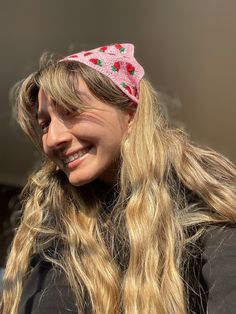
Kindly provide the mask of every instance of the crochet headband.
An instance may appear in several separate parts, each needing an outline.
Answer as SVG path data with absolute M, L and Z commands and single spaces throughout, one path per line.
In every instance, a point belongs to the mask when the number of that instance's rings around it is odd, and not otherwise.
M 144 74 L 144 70 L 142 66 L 137 62 L 134 56 L 134 45 L 126 43 L 128 44 L 117 44 L 108 46 L 104 46 L 96 48 L 92 50 L 79 52 L 68 56 L 61 60 L 60 62 L 69 60 L 73 61 L 77 61 L 82 63 L 100 72 L 111 79 L 126 95 L 136 103 L 138 103 L 139 95 L 139 89 L 140 81 Z

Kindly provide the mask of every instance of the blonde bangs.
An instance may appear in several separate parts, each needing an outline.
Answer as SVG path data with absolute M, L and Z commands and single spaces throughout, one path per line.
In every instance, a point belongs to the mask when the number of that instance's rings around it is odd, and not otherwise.
M 79 112 L 93 108 L 92 104 L 88 104 L 80 98 L 78 77 L 83 79 L 87 85 L 91 93 L 98 99 L 109 104 L 117 106 L 122 110 L 128 107 L 132 101 L 108 78 L 102 74 L 87 66 L 78 62 L 72 61 L 65 61 L 61 62 L 50 55 L 46 54 L 41 57 L 39 71 L 33 73 L 25 79 L 17 84 L 13 88 L 11 93 L 15 103 L 16 118 L 24 132 L 28 135 L 39 150 L 42 150 L 41 138 L 41 134 L 37 119 L 38 99 L 38 94 L 40 87 L 50 97 L 55 105 L 62 107 L 68 112 Z
M 48 96 L 50 96 L 55 104 L 64 108 L 69 111 L 80 110 L 85 110 L 91 107 L 83 101 L 80 96 L 78 92 L 79 65 L 77 62 L 69 62 L 58 62 L 51 66 L 45 69 L 40 76 L 39 81 L 39 85 L 44 91 Z

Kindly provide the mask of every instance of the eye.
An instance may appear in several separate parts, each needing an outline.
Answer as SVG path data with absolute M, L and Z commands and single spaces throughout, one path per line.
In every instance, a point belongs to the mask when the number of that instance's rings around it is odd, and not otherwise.
M 76 108 L 72 108 L 68 109 L 64 108 L 63 109 L 60 113 L 60 116 L 63 118 L 68 119 L 73 118 L 80 115 L 82 111 L 80 109 Z
M 42 122 L 41 123 L 40 121 L 39 126 L 43 134 L 47 133 L 49 125 L 49 122 L 45 121 Z
M 72 116 L 79 115 L 81 112 L 81 110 L 77 108 L 72 108 L 69 110 L 70 109 L 65 109 L 65 115 L 68 116 Z
M 68 117 L 75 116 L 73 115 L 77 114 L 77 110 L 74 110 L 64 109 L 63 114 L 64 116 Z
M 80 114 L 80 110 L 77 108 L 71 108 L 69 109 L 61 107 L 56 109 L 58 110 L 57 111 L 60 116 L 63 120 L 63 118 L 68 118 L 73 117 Z

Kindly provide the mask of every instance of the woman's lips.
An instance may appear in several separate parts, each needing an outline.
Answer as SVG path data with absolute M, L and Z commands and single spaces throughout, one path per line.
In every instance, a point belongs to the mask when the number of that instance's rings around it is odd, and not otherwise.
M 91 150 L 92 146 L 90 146 L 88 147 L 83 149 L 78 152 L 73 154 L 66 158 L 62 159 L 64 167 L 71 169 L 72 169 L 78 166 L 80 162 L 84 159 L 85 159 L 87 153 Z

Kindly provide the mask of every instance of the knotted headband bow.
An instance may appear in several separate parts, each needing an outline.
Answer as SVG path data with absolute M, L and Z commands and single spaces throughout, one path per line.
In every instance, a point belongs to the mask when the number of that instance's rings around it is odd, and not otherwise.
M 61 60 L 60 62 L 69 60 L 76 61 L 83 63 L 96 70 L 102 73 L 109 78 L 131 99 L 136 103 L 138 103 L 139 93 L 139 87 L 140 81 L 144 74 L 144 70 L 142 66 L 137 62 L 134 56 L 134 45 L 126 43 L 128 44 L 117 44 L 108 46 L 104 46 L 96 48 L 92 50 L 79 52 L 68 56 Z

